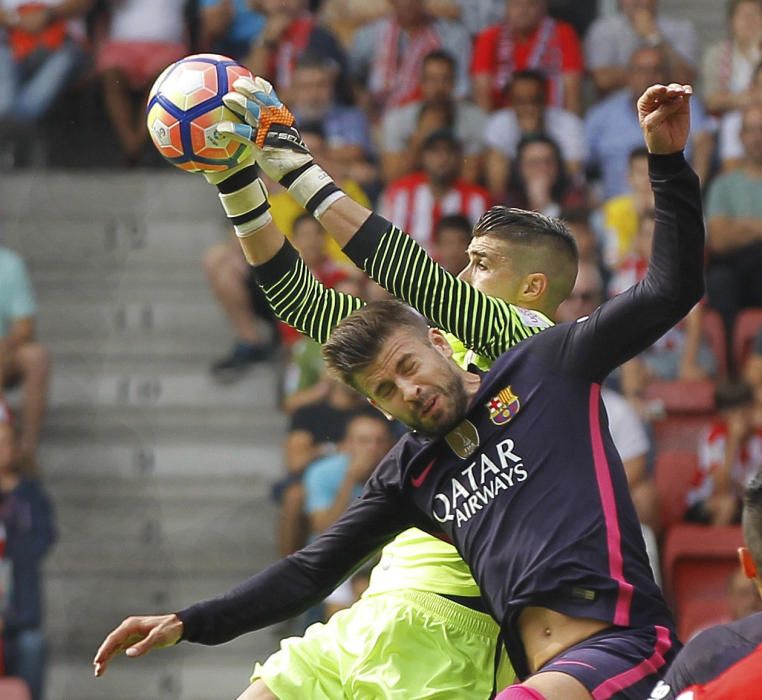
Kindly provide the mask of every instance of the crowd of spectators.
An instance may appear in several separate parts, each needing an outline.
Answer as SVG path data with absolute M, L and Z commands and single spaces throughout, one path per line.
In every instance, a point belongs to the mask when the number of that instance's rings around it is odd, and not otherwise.
M 738 521 L 741 487 L 762 465 L 762 338 L 736 353 L 739 323 L 754 309 L 762 314 L 762 1 L 728 0 L 725 40 L 703 47 L 691 19 L 664 15 L 657 0 L 618 0 L 617 12 L 595 17 L 596 3 L 541 0 L 177 0 L 159 3 L 148 0 L 0 0 L 0 168 L 14 166 L 13 142 L 30 131 L 65 90 L 82 90 L 96 80 L 127 166 L 145 164 L 146 134 L 142 121 L 146 91 L 165 64 L 192 50 L 224 52 L 270 80 L 297 116 L 304 139 L 329 173 L 351 194 L 402 227 L 454 274 L 465 265 L 470 226 L 493 203 L 528 208 L 565 219 L 577 240 L 581 262 L 577 283 L 557 320 L 574 320 L 644 277 L 654 225 L 654 205 L 635 101 L 649 84 L 675 81 L 695 84 L 688 155 L 705 192 L 708 231 L 707 296 L 679 326 L 614 375 L 604 398 L 658 575 L 657 543 L 665 536 L 652 466 L 662 447 L 656 426 L 673 411 L 653 387 L 681 381 L 686 391 L 709 382 L 716 401 L 705 409 L 705 430 L 694 433 L 687 447 L 697 455 L 696 473 L 684 501 L 685 520 L 724 526 Z M 346 505 L 390 438 L 354 394 L 323 375 L 318 347 L 281 326 L 271 315 L 233 238 L 207 251 L 205 262 L 210 287 L 230 321 L 235 345 L 210 370 L 220 382 L 236 382 L 255 364 L 284 358 L 283 406 L 291 421 L 284 451 L 284 477 L 274 491 L 282 507 L 278 541 L 282 555 L 293 551 L 326 526 Z M 33 458 L 44 402 L 48 358 L 32 336 L 33 303 L 21 304 L 0 321 L 3 380 L 23 385 L 22 450 Z M 322 281 L 370 300 L 385 293 L 349 268 L 340 250 L 277 184 L 269 181 L 274 219 Z M 710 336 L 710 321 L 720 318 L 720 333 Z M 0 269 L 19 263 L 0 255 Z M 0 289 L 11 277 L 1 272 Z

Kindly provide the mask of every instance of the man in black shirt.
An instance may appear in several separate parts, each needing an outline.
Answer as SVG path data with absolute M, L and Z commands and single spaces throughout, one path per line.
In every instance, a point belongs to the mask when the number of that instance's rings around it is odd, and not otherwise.
M 657 213 L 653 255 L 646 279 L 577 323 L 561 325 L 529 338 L 505 354 L 498 343 L 477 350 L 498 359 L 487 374 L 461 370 L 449 358 L 449 347 L 440 331 L 428 330 L 420 318 L 395 302 L 382 302 L 352 314 L 336 328 L 324 351 L 331 368 L 417 432 L 404 436 L 372 477 L 362 497 L 315 543 L 269 568 L 222 597 L 193 606 L 175 615 L 127 620 L 105 640 L 95 659 L 98 674 L 113 654 L 127 648 L 130 656 L 183 639 L 214 644 L 295 614 L 318 600 L 364 559 L 401 530 L 414 525 L 454 543 L 471 568 L 489 609 L 501 626 L 503 637 L 521 684 L 504 690 L 500 699 L 541 698 L 643 698 L 663 672 L 677 649 L 671 616 L 652 577 L 621 462 L 610 438 L 600 398 L 600 382 L 614 367 L 641 351 L 684 316 L 703 294 L 703 226 L 698 181 L 681 154 L 689 132 L 688 86 L 651 87 L 638 103 L 648 149 Z M 340 198 L 332 207 L 331 230 L 362 227 L 366 239 L 382 236 L 387 224 L 375 216 L 361 220 L 349 201 Z

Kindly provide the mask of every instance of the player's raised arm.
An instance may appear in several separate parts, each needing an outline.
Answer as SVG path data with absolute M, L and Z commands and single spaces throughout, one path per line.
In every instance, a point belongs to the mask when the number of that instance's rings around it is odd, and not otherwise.
M 421 516 L 407 508 L 400 498 L 398 486 L 398 458 L 405 445 L 404 438 L 385 457 L 369 481 L 363 493 L 333 525 L 307 547 L 273 564 L 221 596 L 197 603 L 176 613 L 127 618 L 105 638 L 94 658 L 95 675 L 102 676 L 112 658 L 122 652 L 131 657 L 139 657 L 153 649 L 171 646 L 182 640 L 210 645 L 221 644 L 243 634 L 295 616 L 317 604 L 370 556 L 400 532 L 414 524 L 420 524 Z
M 704 294 L 704 227 L 699 179 L 684 159 L 683 151 L 689 135 L 691 87 L 673 84 L 651 86 L 638 100 L 638 112 L 649 154 L 649 173 L 655 200 L 655 225 L 651 258 L 646 276 L 641 282 L 603 304 L 587 318 L 553 333 L 567 332 L 566 340 L 558 344 L 559 359 L 566 366 L 589 379 L 599 381 L 617 366 L 643 351 L 686 315 Z
M 496 358 L 509 347 L 530 334 L 512 308 L 502 300 L 486 296 L 465 282 L 452 276 L 431 259 L 419 245 L 402 231 L 347 197 L 313 159 L 294 126 L 294 119 L 266 81 L 258 78 L 253 82 L 245 78 L 233 84 L 237 91 L 224 97 L 227 106 L 245 119 L 246 123 L 225 122 L 217 130 L 253 145 L 257 161 L 269 176 L 283 184 L 294 198 L 317 218 L 344 249 L 353 262 L 391 293 L 414 307 L 438 327 L 452 333 L 479 354 L 489 358 Z

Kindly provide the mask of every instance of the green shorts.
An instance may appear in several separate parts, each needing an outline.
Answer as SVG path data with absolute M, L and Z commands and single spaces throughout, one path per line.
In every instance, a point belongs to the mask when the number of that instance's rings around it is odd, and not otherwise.
M 357 700 L 395 699 L 400 700 L 451 698 L 482 700 L 490 696 L 493 686 L 493 671 L 498 626 L 490 616 L 472 610 L 432 593 L 406 590 L 367 596 L 348 609 L 338 612 L 325 624 L 320 623 L 310 626 L 303 636 L 284 639 L 279 650 L 261 664 L 256 664 L 251 681 L 261 679 L 280 700 L 302 699 L 331 700 L 346 698 Z M 504 685 L 511 683 L 512 675 L 507 663 L 501 663 L 501 679 L 506 678 Z

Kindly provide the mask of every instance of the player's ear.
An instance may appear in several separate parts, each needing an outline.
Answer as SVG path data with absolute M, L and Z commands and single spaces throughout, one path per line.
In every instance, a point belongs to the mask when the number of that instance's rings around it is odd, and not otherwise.
M 434 328 L 430 328 L 428 331 L 429 340 L 438 352 L 448 358 L 452 356 L 452 348 L 446 338 L 445 334 L 440 329 Z
M 527 274 L 524 278 L 521 286 L 519 290 L 519 297 L 518 302 L 535 302 L 543 296 L 547 290 L 549 284 L 547 275 L 544 273 L 537 272 Z
M 744 547 L 739 547 L 738 552 L 741 568 L 745 576 L 750 579 L 754 579 L 758 578 L 758 571 L 755 563 L 748 548 Z

